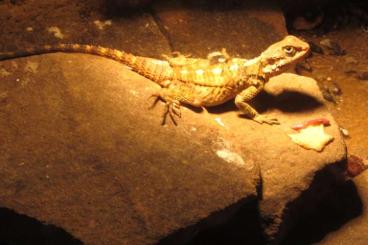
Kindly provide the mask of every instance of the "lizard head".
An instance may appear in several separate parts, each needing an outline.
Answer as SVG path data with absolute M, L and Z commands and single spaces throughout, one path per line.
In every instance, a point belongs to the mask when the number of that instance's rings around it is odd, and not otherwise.
M 273 76 L 281 73 L 287 69 L 291 65 L 298 61 L 307 55 L 309 51 L 309 44 L 305 42 L 294 36 L 289 35 L 282 40 L 274 44 L 269 47 L 261 54 L 260 58 L 262 65 L 263 73 L 269 76 Z

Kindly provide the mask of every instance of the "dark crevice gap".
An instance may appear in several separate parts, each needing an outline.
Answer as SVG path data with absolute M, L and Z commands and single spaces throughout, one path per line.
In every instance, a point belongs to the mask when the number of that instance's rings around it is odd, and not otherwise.
M 287 233 L 281 244 L 284 245 L 294 244 L 305 245 L 313 244 L 320 241 L 329 233 L 336 230 L 351 220 L 361 215 L 363 206 L 360 196 L 353 181 L 349 180 L 345 181 L 340 167 L 346 163 L 341 162 L 336 164 L 332 164 L 316 173 L 314 179 L 309 188 L 305 191 L 295 200 L 287 206 L 288 211 L 286 216 L 284 215 L 283 219 L 284 223 L 281 228 L 281 233 Z
M 160 241 L 159 245 L 174 245 L 184 244 L 188 245 L 219 244 L 230 244 L 234 245 L 241 244 L 250 244 L 265 245 L 266 241 L 263 234 L 260 221 L 258 206 L 258 202 L 254 197 L 244 199 L 220 211 L 214 213 L 207 218 L 192 226 L 179 230 Z
M 0 245 L 60 245 L 79 245 L 83 244 L 82 242 L 71 235 L 64 230 L 53 225 L 43 223 L 33 218 L 23 215 L 17 213 L 12 210 L 5 208 L 0 208 Z
M 158 27 L 160 31 L 166 40 L 168 44 L 169 48 L 170 46 L 170 51 L 172 52 L 175 50 L 174 45 L 171 39 L 170 35 L 160 17 L 152 7 L 151 7 L 147 9 L 150 13 L 154 21 Z

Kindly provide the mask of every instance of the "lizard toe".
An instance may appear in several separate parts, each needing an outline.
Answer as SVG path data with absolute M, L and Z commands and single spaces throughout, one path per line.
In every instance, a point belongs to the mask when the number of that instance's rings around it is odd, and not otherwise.
M 270 118 L 266 116 L 262 115 L 257 115 L 252 119 L 255 121 L 261 124 L 264 123 L 272 125 L 276 125 L 280 124 L 280 123 L 277 118 Z

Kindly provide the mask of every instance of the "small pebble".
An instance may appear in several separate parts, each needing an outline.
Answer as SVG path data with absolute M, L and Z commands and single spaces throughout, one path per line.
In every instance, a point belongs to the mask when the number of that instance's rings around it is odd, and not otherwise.
M 350 135 L 348 130 L 342 127 L 338 128 L 340 129 L 340 131 L 344 137 L 349 137 Z
M 337 95 L 341 95 L 342 93 L 342 91 L 338 84 L 335 82 L 334 81 L 331 85 L 330 87 L 329 85 L 329 90 L 332 94 Z
M 320 41 L 320 44 L 328 49 L 329 49 L 331 55 L 345 55 L 346 53 L 346 51 L 342 49 L 340 45 L 336 42 L 331 40 L 327 38 Z
M 324 54 L 324 52 L 322 48 L 313 42 L 311 41 L 310 40 L 309 44 L 312 52 L 320 54 Z
M 368 71 L 364 71 L 362 72 L 358 72 L 355 77 L 360 80 L 368 80 Z
M 304 70 L 310 72 L 312 72 L 312 68 L 308 62 L 304 61 L 305 62 L 300 62 L 296 64 L 295 69 L 296 73 L 298 74 L 302 74 L 303 69 Z
M 359 63 L 354 57 L 350 56 L 346 56 L 345 59 L 345 63 L 355 65 Z
M 335 104 L 337 104 L 337 102 L 334 96 L 327 90 L 322 90 L 322 94 L 324 99 Z
M 348 66 L 344 68 L 344 73 L 349 75 L 354 74 L 356 74 L 357 73 L 357 69 L 356 71 L 355 68 Z
M 366 161 L 359 157 L 354 155 L 349 155 L 347 161 L 347 175 L 350 177 L 355 177 L 359 175 L 368 168 Z

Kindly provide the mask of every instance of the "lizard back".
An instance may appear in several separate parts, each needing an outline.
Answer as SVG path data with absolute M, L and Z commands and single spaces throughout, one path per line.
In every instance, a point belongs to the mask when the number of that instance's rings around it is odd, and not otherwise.
M 225 63 L 221 63 L 212 65 L 206 60 L 188 65 L 173 68 L 174 72 L 174 80 L 180 81 L 184 83 L 191 83 L 200 86 L 217 87 L 232 86 L 237 80 L 242 73 L 242 63 L 237 59 L 232 59 Z

